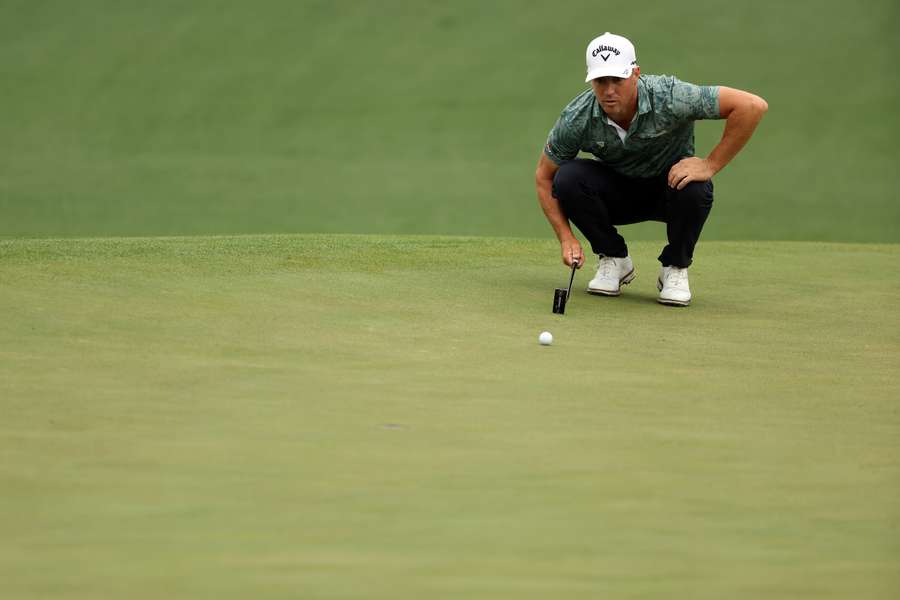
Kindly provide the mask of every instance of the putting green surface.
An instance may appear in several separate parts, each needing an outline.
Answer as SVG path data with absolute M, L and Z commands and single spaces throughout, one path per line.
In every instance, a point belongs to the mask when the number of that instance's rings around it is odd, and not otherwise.
M 553 289 L 568 280 L 554 243 L 516 238 L 313 236 L 0 241 L 0 533 L 0 574 L 5 596 L 19 598 L 724 598 L 895 598 L 899 589 L 900 379 L 900 245 L 702 243 L 690 273 L 695 305 L 682 310 L 655 304 L 656 243 L 632 244 L 638 277 L 619 299 L 591 297 L 582 291 L 591 274 L 581 270 L 565 317 L 550 314 Z M 546 328 L 557 338 L 551 347 L 539 347 L 536 335 Z

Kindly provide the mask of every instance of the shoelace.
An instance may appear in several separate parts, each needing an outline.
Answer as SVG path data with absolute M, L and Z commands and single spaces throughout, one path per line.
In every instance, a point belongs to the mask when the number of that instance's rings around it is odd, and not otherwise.
M 679 287 L 684 284 L 687 278 L 687 269 L 673 268 L 668 271 L 666 278 L 666 282 L 670 285 L 675 287 Z
M 599 269 L 598 274 L 604 277 L 608 277 L 611 273 L 612 268 L 616 266 L 616 262 L 615 258 L 607 257 L 601 257 L 599 264 Z

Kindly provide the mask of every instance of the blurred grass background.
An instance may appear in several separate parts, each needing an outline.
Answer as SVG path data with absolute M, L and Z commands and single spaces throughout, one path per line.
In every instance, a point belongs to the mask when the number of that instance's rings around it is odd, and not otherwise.
M 63 1 L 0 0 L 0 237 L 104 236 L 286 232 L 347 232 L 551 236 L 534 197 L 532 172 L 546 135 L 564 104 L 583 89 L 583 50 L 588 40 L 607 29 L 632 38 L 645 73 L 667 73 L 695 83 L 728 85 L 756 92 L 767 99 L 771 109 L 747 149 L 716 180 L 718 199 L 703 238 L 900 242 L 898 151 L 900 80 L 893 62 L 900 53 L 897 0 L 774 2 L 644 2 L 610 12 L 593 2 L 574 0 L 563 5 L 508 0 L 439 2 L 266 0 L 259 2 L 97 0 Z M 721 122 L 698 123 L 697 153 L 706 154 L 721 135 Z M 660 225 L 630 226 L 630 238 L 663 238 Z

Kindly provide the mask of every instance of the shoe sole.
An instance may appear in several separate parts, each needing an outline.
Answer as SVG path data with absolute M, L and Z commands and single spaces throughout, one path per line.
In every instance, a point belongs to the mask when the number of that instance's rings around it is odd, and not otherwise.
M 686 301 L 682 301 L 667 299 L 663 299 L 658 297 L 657 302 L 664 305 L 673 306 L 680 306 L 682 307 L 689 306 L 691 301 L 690 299 Z M 663 286 L 662 282 L 658 279 L 657 284 L 658 291 L 662 291 Z
M 594 295 L 613 296 L 618 296 L 621 294 L 621 290 L 613 292 L 603 290 L 595 289 L 588 287 L 587 292 Z M 620 281 L 620 286 L 624 285 L 628 285 L 636 277 L 635 270 L 634 269 L 624 276 Z

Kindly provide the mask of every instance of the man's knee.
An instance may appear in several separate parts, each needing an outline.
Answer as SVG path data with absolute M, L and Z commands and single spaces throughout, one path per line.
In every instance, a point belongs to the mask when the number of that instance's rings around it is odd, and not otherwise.
M 603 178 L 591 160 L 577 160 L 565 161 L 557 171 L 554 177 L 552 190 L 555 197 L 562 203 L 571 202 L 586 195 L 595 196 L 602 192 Z
M 713 201 L 713 184 L 711 180 L 703 182 L 697 181 L 688 183 L 682 190 L 674 190 L 674 200 L 676 205 L 687 210 L 708 210 L 712 207 Z
M 567 202 L 576 196 L 579 192 L 583 178 L 583 168 L 577 161 L 568 161 L 561 164 L 554 176 L 552 190 L 553 196 L 562 202 Z

